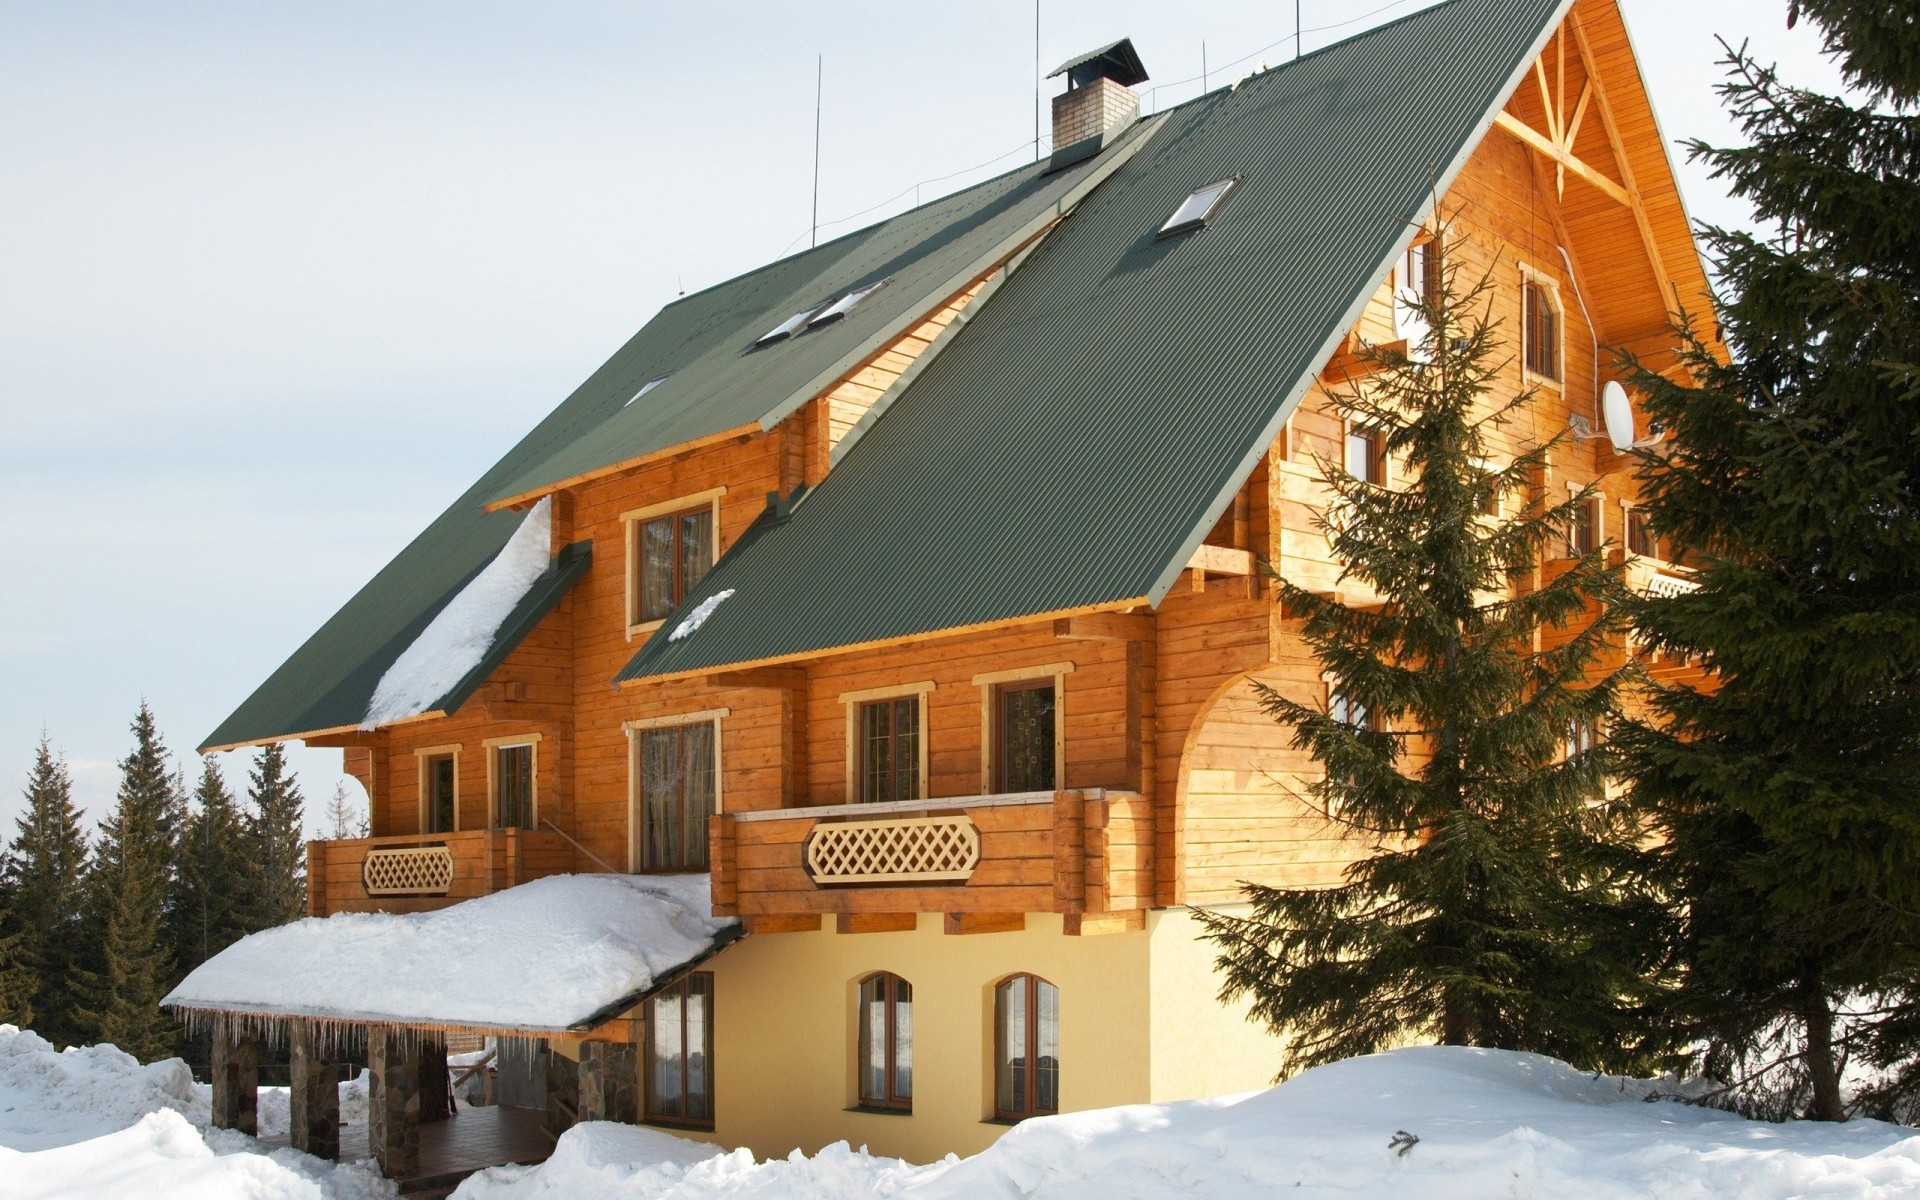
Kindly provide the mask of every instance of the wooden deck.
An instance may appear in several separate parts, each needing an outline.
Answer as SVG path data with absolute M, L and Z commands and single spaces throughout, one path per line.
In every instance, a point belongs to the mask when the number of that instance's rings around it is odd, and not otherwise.
M 396 1181 L 402 1194 L 438 1194 L 450 1189 L 462 1179 L 486 1167 L 512 1163 L 531 1164 L 542 1162 L 551 1154 L 554 1144 L 543 1128 L 544 1114 L 541 1110 L 500 1106 L 463 1108 L 452 1119 L 420 1125 L 420 1166 L 416 1175 Z M 340 1161 L 369 1160 L 366 1124 L 355 1123 L 341 1127 Z M 278 1148 L 289 1144 L 286 1135 L 260 1139 L 264 1144 Z

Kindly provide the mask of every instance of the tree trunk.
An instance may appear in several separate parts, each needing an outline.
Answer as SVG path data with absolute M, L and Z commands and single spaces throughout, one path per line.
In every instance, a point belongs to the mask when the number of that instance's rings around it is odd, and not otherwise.
M 1473 1044 L 1466 1012 L 1456 999 L 1449 996 L 1442 1000 L 1441 1044 L 1451 1046 L 1468 1046 Z
M 1833 1041 L 1833 1015 L 1823 991 L 1816 985 L 1809 985 L 1802 1015 L 1805 1029 L 1805 1057 L 1812 1089 L 1808 1118 L 1825 1121 L 1842 1121 L 1846 1119 L 1841 1097 L 1839 1073 Z

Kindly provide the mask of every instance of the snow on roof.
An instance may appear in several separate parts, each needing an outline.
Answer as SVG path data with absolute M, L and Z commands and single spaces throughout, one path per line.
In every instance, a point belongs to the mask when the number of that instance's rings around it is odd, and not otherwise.
M 548 877 L 429 913 L 345 913 L 304 920 L 247 936 L 197 968 L 162 1001 L 163 1006 L 193 1012 L 254 1014 L 353 1023 L 469 1027 L 550 1032 L 576 1030 L 638 1001 L 655 983 L 731 939 L 736 920 L 711 916 L 709 875 L 643 876 L 598 874 Z
M 551 497 L 535 503 L 502 550 L 442 609 L 381 677 L 372 695 L 361 729 L 369 729 L 429 711 L 485 657 L 502 625 L 550 565 Z

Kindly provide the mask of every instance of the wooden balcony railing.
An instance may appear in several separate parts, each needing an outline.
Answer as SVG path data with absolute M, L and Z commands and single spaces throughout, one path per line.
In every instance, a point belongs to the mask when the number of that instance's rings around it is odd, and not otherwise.
M 1149 805 L 1139 794 L 1094 789 L 720 814 L 710 826 L 715 912 L 721 915 L 759 916 L 839 913 L 996 912 L 1126 913 L 1147 908 L 1152 896 L 1152 820 Z
M 405 912 L 430 910 L 498 891 L 543 876 L 572 871 L 574 851 L 560 834 L 551 831 L 477 830 L 451 833 L 308 842 L 308 914 L 321 917 L 336 912 Z
M 1662 560 L 1635 555 L 1625 557 L 1626 566 L 1625 575 L 1627 586 L 1636 593 L 1653 598 L 1665 598 L 1696 590 L 1699 586 L 1688 570 Z

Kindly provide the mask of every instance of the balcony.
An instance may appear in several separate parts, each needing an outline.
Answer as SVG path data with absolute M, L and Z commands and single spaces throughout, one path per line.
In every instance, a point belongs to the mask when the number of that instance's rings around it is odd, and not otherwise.
M 1049 911 L 1068 914 L 1076 927 L 1082 917 L 1136 913 L 1152 903 L 1152 821 L 1149 805 L 1139 794 L 1092 789 L 720 814 L 711 827 L 715 913 L 753 918 L 784 917 L 814 918 L 826 914 L 1018 914 Z
M 336 912 L 415 912 L 441 908 L 548 875 L 565 873 L 573 869 L 573 849 L 557 832 L 489 829 L 451 833 L 308 842 L 309 915 L 324 916 Z
M 1629 589 L 1637 594 L 1656 599 L 1667 598 L 1696 590 L 1698 586 L 1690 570 L 1658 559 L 1637 555 L 1626 555 L 1625 560 L 1625 581 Z

